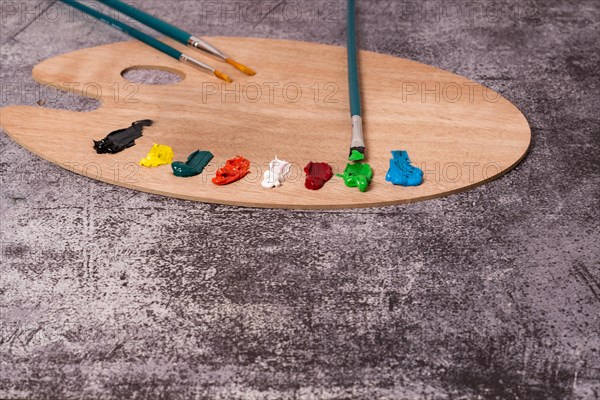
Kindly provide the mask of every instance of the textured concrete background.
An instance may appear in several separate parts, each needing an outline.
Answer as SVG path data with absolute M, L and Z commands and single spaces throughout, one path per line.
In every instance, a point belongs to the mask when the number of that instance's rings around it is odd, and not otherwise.
M 599 399 L 600 393 L 599 109 L 600 17 L 598 1 L 403 2 L 399 1 L 359 1 L 361 48 L 417 60 L 461 74 L 501 92 L 525 113 L 534 131 L 531 153 L 518 168 L 499 180 L 469 192 L 437 200 L 389 208 L 325 212 L 244 209 L 187 202 L 122 189 L 71 174 L 28 153 L 5 135 L 0 135 L 1 169 L 0 398 L 71 399 Z M 42 59 L 73 50 L 126 39 L 122 34 L 47 2 L 2 0 L 1 47 L 2 104 L 31 104 L 53 96 L 32 83 L 31 68 Z M 263 19 L 246 9 L 252 2 L 170 2 L 144 1 L 142 7 L 199 34 L 285 38 L 344 45 L 344 3 L 340 1 L 255 2 Z M 83 110 L 95 108 L 94 101 L 64 96 L 45 105 Z

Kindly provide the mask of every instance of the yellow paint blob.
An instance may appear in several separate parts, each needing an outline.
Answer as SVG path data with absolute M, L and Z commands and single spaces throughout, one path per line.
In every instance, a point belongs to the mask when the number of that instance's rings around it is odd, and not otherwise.
M 174 155 L 173 149 L 167 145 L 154 144 L 150 151 L 146 157 L 140 160 L 140 165 L 147 167 L 157 167 L 161 165 L 169 164 L 172 162 Z

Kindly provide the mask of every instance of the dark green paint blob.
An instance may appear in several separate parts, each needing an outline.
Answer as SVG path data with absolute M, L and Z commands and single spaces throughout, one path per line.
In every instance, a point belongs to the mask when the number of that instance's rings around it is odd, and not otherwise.
M 191 154 L 188 158 L 187 162 L 176 161 L 171 164 L 174 175 L 181 177 L 191 177 L 200 174 L 206 166 L 213 158 L 213 154 L 208 151 L 203 151 L 197 150 Z
M 361 161 L 365 159 L 365 157 L 363 153 L 357 150 L 352 149 L 349 159 L 351 161 Z
M 367 189 L 373 177 L 373 170 L 369 164 L 357 162 L 352 164 L 347 164 L 343 174 L 337 174 L 336 176 L 343 178 L 346 186 L 351 187 L 358 187 L 361 192 L 365 192 Z

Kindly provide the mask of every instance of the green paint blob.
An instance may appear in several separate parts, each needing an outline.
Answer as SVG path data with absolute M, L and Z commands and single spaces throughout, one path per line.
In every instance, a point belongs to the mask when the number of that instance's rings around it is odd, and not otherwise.
M 361 192 L 365 192 L 367 189 L 373 177 L 373 170 L 369 164 L 357 162 L 353 164 L 347 164 L 343 174 L 337 174 L 336 176 L 343 178 L 346 186 L 351 187 L 358 187 Z
M 364 154 L 357 150 L 352 150 L 349 159 L 351 161 L 361 161 L 365 159 L 365 158 Z
M 200 174 L 213 157 L 212 153 L 208 151 L 202 151 L 198 150 L 189 155 L 187 162 L 176 161 L 171 164 L 174 175 L 180 177 L 191 177 Z

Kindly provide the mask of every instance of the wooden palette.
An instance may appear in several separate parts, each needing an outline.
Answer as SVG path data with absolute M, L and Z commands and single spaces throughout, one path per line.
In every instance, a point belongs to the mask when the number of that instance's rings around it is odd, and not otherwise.
M 259 72 L 255 77 L 248 77 L 219 62 L 204 59 L 201 54 L 188 49 L 187 53 L 218 67 L 234 78 L 235 83 L 228 85 L 182 64 L 136 41 L 117 43 L 73 52 L 44 61 L 34 68 L 33 77 L 38 82 L 102 100 L 102 107 L 89 113 L 25 106 L 12 106 L 1 109 L 1 126 L 15 141 L 46 160 L 88 177 L 128 188 L 179 198 L 214 203 L 259 207 L 314 209 L 327 209 L 392 205 L 439 197 L 475 187 L 500 176 L 515 166 L 526 154 L 531 138 L 529 125 L 520 111 L 500 95 L 458 75 L 412 61 L 370 52 L 360 52 L 363 105 L 368 160 L 375 172 L 374 180 L 366 194 L 345 186 L 341 178 L 335 177 L 318 192 L 305 189 L 303 168 L 310 161 L 330 163 L 336 172 L 342 172 L 347 162 L 350 135 L 345 48 L 304 42 L 264 39 L 215 37 L 208 40 Z M 168 165 L 148 170 L 137 163 L 146 155 L 154 142 L 173 146 L 176 160 L 184 160 L 196 149 L 209 150 L 216 156 L 203 174 L 192 178 L 176 178 Z M 92 147 L 92 141 L 141 119 L 153 119 L 156 125 L 145 129 L 135 146 L 115 155 L 97 155 Z M 412 163 L 425 171 L 425 182 L 419 187 L 403 188 L 384 181 L 392 150 L 408 150 Z M 217 168 L 236 154 L 252 160 L 252 173 L 243 180 L 227 186 L 217 186 L 210 182 Z M 130 68 L 156 68 L 178 73 L 184 78 L 176 84 L 164 85 L 131 84 L 121 74 Z M 264 190 L 260 184 L 269 162 L 275 155 L 294 164 L 288 180 L 279 188 Z

